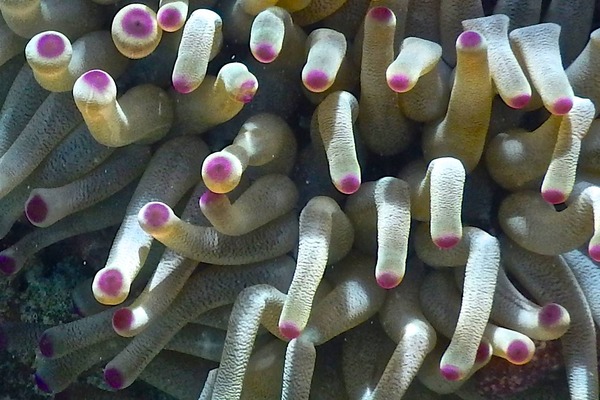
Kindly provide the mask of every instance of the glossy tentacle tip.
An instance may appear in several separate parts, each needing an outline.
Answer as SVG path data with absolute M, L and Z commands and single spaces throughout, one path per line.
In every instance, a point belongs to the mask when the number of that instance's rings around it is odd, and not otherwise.
M 62 33 L 50 31 L 52 32 L 44 32 L 37 35 L 32 40 L 37 39 L 36 46 L 37 54 L 42 57 L 48 59 L 56 58 L 62 56 L 70 48 L 70 44 L 67 38 Z
M 550 112 L 555 115 L 564 115 L 568 113 L 572 108 L 574 103 L 572 97 L 565 96 L 559 98 L 554 101 L 549 109 Z
M 103 92 L 108 90 L 115 85 L 115 92 L 116 88 L 113 78 L 105 71 L 98 69 L 94 69 L 82 74 L 78 80 L 84 83 L 88 87 L 96 91 Z
M 510 343 L 506 351 L 507 360 L 513 364 L 517 365 L 521 365 L 526 363 L 530 361 L 533 356 L 535 348 L 521 340 L 515 340 L 511 343 Z
M 157 27 L 157 24 L 154 13 L 150 8 L 140 4 L 134 4 L 125 7 L 119 11 L 120 26 L 121 31 L 130 36 L 137 39 L 145 39 L 154 35 Z
M 279 323 L 279 330 L 281 335 L 285 338 L 286 338 L 290 340 L 294 339 L 300 336 L 301 332 L 302 332 L 300 328 L 295 322 L 291 321 L 283 321 Z
M 520 109 L 523 108 L 528 105 L 531 99 L 531 94 L 525 93 L 521 94 L 513 97 L 506 102 L 506 104 L 512 108 L 516 109 Z
M 19 266 L 14 258 L 8 255 L 4 254 L 0 254 L 0 272 L 1 272 L 5 275 L 12 275 L 16 273 L 20 269 Z
M 597 262 L 600 262 L 600 244 L 590 244 L 588 248 L 588 253 L 591 259 Z
M 312 92 L 319 93 L 323 92 L 329 88 L 333 83 L 332 79 L 325 71 L 318 69 L 313 69 L 302 75 L 302 80 L 304 85 L 308 90 Z
M 161 29 L 168 32 L 174 32 L 182 28 L 185 22 L 186 15 L 182 14 L 180 10 L 168 4 L 160 8 L 157 13 L 157 22 Z
M 384 23 L 391 21 L 394 17 L 394 13 L 390 8 L 382 6 L 377 6 L 370 9 L 367 14 L 367 17 L 371 18 L 379 22 Z
M 448 380 L 449 381 L 458 381 L 462 379 L 464 375 L 458 366 L 450 364 L 440 365 L 440 373 L 444 379 Z
M 254 79 L 249 79 L 240 84 L 240 85 L 235 96 L 236 100 L 245 104 L 251 102 L 255 95 L 257 91 L 258 86 L 258 82 Z
M 96 275 L 92 286 L 93 288 L 94 295 L 99 302 L 103 304 L 115 304 L 114 299 L 122 297 L 122 293 L 125 286 L 125 280 L 121 271 L 111 268 L 100 270 Z
M 345 175 L 340 179 L 338 181 L 334 181 L 334 185 L 341 193 L 349 195 L 354 193 L 358 191 L 361 185 L 361 177 L 353 173 L 350 173 Z
M 567 196 L 563 190 L 550 188 L 548 189 L 542 189 L 541 194 L 542 198 L 548 203 L 554 205 L 563 203 L 567 200 Z
M 133 324 L 134 320 L 134 314 L 129 308 L 125 307 L 115 311 L 112 318 L 112 326 L 116 333 L 120 335 L 125 332 L 129 330 Z
M 396 287 L 402 282 L 403 276 L 390 271 L 386 271 L 376 275 L 376 279 L 377 283 L 381 288 L 386 289 L 392 289 Z
M 543 326 L 547 327 L 551 327 L 556 325 L 563 321 L 568 316 L 567 312 L 563 307 L 558 304 L 554 303 L 549 303 L 541 308 L 538 317 L 538 323 Z
M 465 49 L 476 48 L 483 44 L 484 40 L 482 35 L 475 31 L 469 30 L 462 33 L 458 36 L 457 43 L 457 47 Z
M 28 220 L 33 224 L 39 224 L 45 221 L 47 217 L 48 213 L 48 206 L 46 202 L 42 196 L 36 194 L 28 199 L 25 205 L 25 214 Z
M 461 236 L 454 234 L 443 234 L 445 235 L 440 235 L 432 238 L 433 243 L 439 248 L 443 250 L 448 250 L 456 246 L 461 240 Z
M 103 374 L 105 382 L 113 389 L 123 389 L 126 385 L 125 379 L 121 371 L 116 368 L 106 367 Z
M 274 61 L 277 57 L 279 55 L 277 51 L 273 45 L 269 43 L 264 42 L 259 44 L 251 45 L 251 51 L 256 60 L 262 63 L 270 63 Z
M 172 86 L 177 92 L 182 94 L 186 94 L 190 93 L 199 87 L 200 83 L 193 82 L 186 77 L 179 75 L 172 75 Z
M 401 73 L 395 73 L 388 77 L 387 80 L 388 86 L 395 92 L 400 93 L 404 93 L 408 91 L 414 87 L 414 84 L 410 78 L 410 77 L 405 74 Z

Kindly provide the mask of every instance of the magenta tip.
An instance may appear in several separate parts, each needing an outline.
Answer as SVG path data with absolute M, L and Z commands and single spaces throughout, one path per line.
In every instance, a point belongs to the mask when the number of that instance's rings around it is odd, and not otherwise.
M 195 85 L 187 79 L 181 76 L 173 76 L 172 79 L 172 84 L 174 89 L 178 92 L 182 94 L 187 94 L 193 91 L 198 87 Z
M 50 335 L 46 332 L 44 332 L 41 336 L 38 342 L 38 347 L 40 351 L 43 356 L 49 358 L 53 357 L 54 353 L 54 350 L 52 340 Z
M 99 91 L 105 91 L 113 81 L 111 76 L 106 72 L 102 70 L 97 69 L 95 70 L 91 70 L 83 74 L 81 77 L 86 83 L 89 86 Z
M 309 90 L 313 92 L 323 92 L 331 85 L 329 77 L 325 72 L 321 70 L 316 69 L 308 72 L 303 80 L 305 87 Z
M 402 277 L 394 273 L 390 272 L 383 272 L 376 277 L 377 284 L 381 287 L 385 289 L 391 289 L 399 285 L 402 279 Z
M 36 372 L 35 374 L 34 372 L 34 381 L 37 387 L 42 391 L 46 393 L 51 393 L 52 391 L 47 382 L 43 379 L 41 375 Z
M 259 62 L 264 63 L 271 63 L 277 58 L 278 54 L 273 46 L 269 43 L 261 43 L 252 47 L 251 51 L 254 56 Z
M 530 352 L 527 344 L 520 340 L 514 340 L 508 347 L 506 352 L 508 359 L 511 363 L 518 364 L 523 364 L 528 360 L 530 356 Z
M 301 332 L 300 328 L 297 325 L 297 324 L 291 321 L 282 321 L 279 325 L 279 330 L 282 336 L 290 340 L 294 339 L 300 336 Z
M 590 245 L 588 249 L 588 253 L 589 255 L 592 259 L 593 260 L 597 262 L 600 262 L 600 245 Z
M 183 25 L 184 21 L 184 16 L 180 13 L 178 9 L 170 7 L 162 7 L 157 14 L 157 20 L 160 27 L 165 30 L 169 32 L 174 31 L 178 29 Z
M 145 205 L 141 210 L 142 218 L 144 225 L 152 228 L 158 228 L 163 226 L 169 221 L 170 215 L 170 209 L 165 204 L 158 202 L 153 202 Z
M 348 174 L 341 179 L 336 186 L 341 193 L 348 194 L 352 194 L 356 192 L 360 188 L 361 182 L 360 177 L 356 175 L 351 173 L 352 174 Z
M 567 198 L 565 194 L 562 190 L 554 189 L 546 189 L 541 192 L 542 197 L 545 201 L 549 203 L 554 205 L 556 204 L 560 204 L 565 202 Z
M 232 173 L 233 167 L 231 162 L 228 157 L 222 156 L 214 156 L 216 157 L 211 157 L 204 167 L 204 172 L 207 177 L 212 181 L 221 182 L 229 179 Z
M 552 105 L 552 109 L 550 111 L 552 114 L 557 115 L 564 115 L 566 114 L 572 109 L 573 105 L 573 99 L 570 97 L 561 97 L 556 100 Z
M 199 204 L 201 207 L 209 205 L 214 203 L 224 198 L 226 196 L 223 194 L 221 194 L 213 192 L 209 190 L 207 190 L 207 191 L 203 193 L 199 200 Z
M 40 56 L 47 58 L 53 58 L 57 57 L 62 54 L 65 50 L 66 46 L 62 36 L 55 33 L 44 33 L 39 39 L 37 43 L 37 51 Z
M 460 242 L 461 239 L 462 238 L 453 234 L 446 234 L 448 235 L 443 235 L 433 239 L 432 241 L 437 247 L 441 249 L 446 250 L 450 249 L 455 246 Z
M 99 277 L 97 286 L 103 293 L 109 296 L 114 297 L 118 297 L 123 289 L 124 283 L 124 279 L 122 274 L 119 270 L 113 269 L 107 269 L 99 272 L 100 276 Z
M 121 28 L 126 34 L 139 39 L 143 39 L 148 37 L 153 33 L 155 21 L 147 10 L 140 8 L 132 8 L 127 10 L 123 16 L 121 22 Z
M 404 74 L 393 74 L 388 80 L 388 86 L 394 91 L 399 93 L 403 93 L 409 90 L 411 82 L 409 77 Z
M 48 207 L 42 196 L 38 195 L 33 195 L 27 202 L 25 206 L 25 213 L 28 220 L 34 224 L 38 224 L 43 222 L 46 218 L 48 213 Z
M 490 350 L 490 345 L 486 342 L 481 342 L 477 349 L 475 361 L 476 363 L 480 363 L 484 362 L 489 359 L 490 355 L 491 355 Z
M 522 94 L 514 97 L 508 101 L 507 105 L 508 105 L 512 108 L 516 109 L 520 109 L 528 105 L 531 99 L 531 95 L 529 94 Z
M 393 17 L 394 15 L 391 9 L 388 8 L 383 6 L 378 6 L 371 8 L 368 13 L 368 16 L 380 22 L 386 22 L 390 21 Z
M 559 322 L 563 315 L 563 311 L 562 307 L 555 303 L 550 303 L 541 308 L 538 317 L 538 322 L 543 326 L 552 326 Z
M 133 312 L 128 308 L 122 308 L 115 311 L 113 315 L 112 321 L 112 325 L 115 331 L 118 332 L 126 331 L 130 329 L 134 319 Z
M 253 79 L 249 79 L 241 84 L 239 88 L 239 92 L 237 96 L 236 95 L 237 100 L 245 104 L 249 103 L 253 99 L 257 89 L 257 82 Z
M 474 31 L 465 31 L 459 35 L 457 41 L 460 46 L 466 48 L 470 48 L 479 46 L 483 42 L 483 38 L 478 32 Z
M 17 272 L 17 266 L 16 262 L 14 258 L 6 255 L 0 254 L 0 272 L 1 272 L 6 275 L 11 275 Z
M 104 371 L 104 380 L 111 388 L 115 389 L 119 389 L 123 388 L 124 384 L 124 378 L 121 372 L 116 368 L 106 368 Z
M 444 378 L 445 379 L 449 381 L 457 381 L 461 379 L 462 375 L 459 368 L 457 366 L 449 364 L 445 364 L 447 365 L 440 366 L 440 373 Z

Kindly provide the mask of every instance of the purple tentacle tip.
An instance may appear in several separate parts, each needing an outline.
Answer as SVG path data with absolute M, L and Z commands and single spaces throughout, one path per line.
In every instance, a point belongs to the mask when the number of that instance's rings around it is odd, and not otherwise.
M 551 303 L 544 306 L 540 311 L 538 318 L 540 324 L 544 326 L 553 326 L 561 320 L 563 316 L 563 308 L 559 305 L 555 303 Z
M 44 200 L 41 195 L 35 195 L 29 199 L 25 206 L 25 212 L 27 219 L 31 222 L 35 224 L 42 223 L 46 219 L 48 212 L 48 206 Z
M 484 362 L 489 359 L 491 355 L 489 343 L 485 342 L 481 342 L 477 349 L 475 361 L 476 363 L 480 363 Z
M 526 343 L 520 340 L 515 340 L 508 346 L 506 354 L 510 362 L 518 365 L 524 363 L 528 361 L 530 357 L 530 351 Z
M 435 238 L 434 237 L 433 242 L 438 248 L 443 249 L 450 249 L 455 246 L 460 242 L 461 238 L 461 237 L 458 236 L 453 234 L 447 234 Z
M 573 99 L 570 97 L 561 97 L 556 100 L 552 105 L 551 113 L 557 115 L 564 115 L 566 114 L 572 109 L 573 105 Z
M 253 78 L 242 83 L 239 88 L 239 92 L 235 99 L 245 104 L 249 103 L 254 97 L 256 90 L 257 82 Z
M 445 379 L 451 381 L 457 381 L 461 379 L 462 375 L 460 370 L 457 366 L 450 364 L 445 364 L 447 365 L 440 366 L 440 373 L 444 378 Z
M 49 358 L 53 357 L 54 353 L 54 349 L 51 337 L 47 332 L 44 332 L 40 338 L 38 342 L 38 346 L 42 355 L 45 357 Z
M 351 173 L 352 174 L 348 174 L 341 179 L 336 186 L 339 191 L 345 194 L 352 194 L 356 192 L 360 188 L 361 182 L 360 178 L 356 175 Z
M 321 70 L 316 69 L 308 72 L 303 80 L 305 85 L 308 90 L 315 92 L 321 92 L 326 90 L 330 85 L 330 81 L 329 77 L 325 72 Z
M 404 74 L 393 74 L 388 80 L 388 85 L 394 92 L 402 93 L 407 92 L 409 88 L 411 83 L 409 77 Z
M 46 393 L 51 393 L 52 391 L 46 381 L 36 372 L 35 374 L 34 372 L 34 381 L 37 387 L 42 391 Z
M 197 85 L 195 85 L 186 78 L 181 76 L 173 76 L 172 79 L 172 84 L 174 89 L 178 92 L 182 94 L 186 94 L 191 92 L 197 88 Z
M 282 336 L 290 340 L 294 339 L 300 336 L 301 332 L 301 331 L 297 324 L 291 321 L 282 321 L 279 325 L 279 330 Z
M 117 297 L 121 292 L 123 288 L 124 282 L 123 275 L 119 270 L 113 269 L 108 269 L 100 272 L 100 276 L 98 282 L 98 288 L 105 294 L 112 297 Z
M 600 262 L 600 245 L 590 245 L 588 248 L 588 253 L 589 255 L 592 259 L 593 260 L 597 262 Z
M 467 48 L 471 48 L 479 46 L 483 42 L 483 38 L 478 32 L 472 31 L 466 31 L 459 35 L 458 40 L 458 44 L 462 47 Z
M 389 8 L 381 6 L 377 6 L 369 10 L 368 15 L 372 18 L 380 22 L 387 22 L 391 20 L 394 15 L 392 11 Z
M 232 164 L 228 157 L 222 156 L 217 156 L 211 158 L 205 166 L 205 173 L 208 178 L 214 181 L 218 181 L 219 182 L 227 180 L 231 176 L 232 170 Z
M 530 102 L 531 98 L 531 94 L 522 94 L 517 96 L 516 96 L 509 100 L 507 104 L 511 107 L 515 109 L 520 109 L 524 107 Z
M 164 226 L 168 221 L 170 217 L 170 210 L 168 206 L 162 203 L 158 202 L 153 202 L 145 205 L 142 210 L 143 221 L 145 225 L 154 228 L 158 228 Z
M 564 192 L 562 190 L 556 189 L 544 189 L 541 194 L 544 200 L 549 203 L 554 205 L 564 203 L 567 199 Z
M 14 258 L 7 255 L 0 254 L 0 272 L 1 272 L 6 275 L 10 275 L 14 274 L 17 270 L 17 266 L 16 262 Z
M 261 43 L 252 47 L 252 53 L 257 60 L 262 63 L 270 63 L 274 61 L 278 55 L 274 47 L 269 43 Z
M 397 286 L 401 282 L 402 278 L 396 274 L 391 272 L 383 272 L 376 277 L 376 280 L 379 286 L 385 289 L 391 289 Z
M 113 314 L 112 325 L 116 332 L 120 332 L 128 330 L 131 328 L 134 318 L 133 312 L 128 308 L 122 308 L 118 310 Z
M 152 16 L 145 9 L 137 8 L 133 8 L 126 11 L 121 20 L 121 27 L 124 32 L 129 35 L 136 38 L 142 39 L 151 35 L 154 29 L 155 22 Z
M 202 208 L 202 206 L 206 206 L 214 203 L 226 197 L 224 194 L 215 193 L 209 190 L 207 190 L 207 191 L 203 193 L 199 200 L 199 204 Z
M 121 372 L 116 368 L 106 368 L 104 371 L 104 380 L 111 388 L 115 389 L 119 389 L 123 388 L 124 384 L 124 378 Z
M 176 8 L 168 7 L 162 7 L 158 12 L 157 16 L 157 20 L 162 29 L 169 31 L 176 30 L 182 25 L 184 17 Z
M 111 76 L 107 72 L 97 69 L 95 70 L 91 70 L 85 73 L 81 77 L 87 85 L 99 91 L 105 91 L 113 81 Z
M 57 57 L 62 54 L 65 50 L 66 46 L 64 40 L 62 36 L 55 33 L 44 33 L 39 39 L 37 43 L 37 51 L 40 56 L 47 58 L 53 58 Z

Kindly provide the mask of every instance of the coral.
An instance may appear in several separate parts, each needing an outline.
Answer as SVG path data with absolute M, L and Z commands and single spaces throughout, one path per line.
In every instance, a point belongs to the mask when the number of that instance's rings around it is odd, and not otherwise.
M 0 272 L 0 350 L 8 350 L 21 364 L 2 365 L 4 397 L 33 398 L 43 392 L 65 398 L 260 399 L 418 399 L 544 398 L 599 399 L 598 362 L 600 227 L 598 104 L 600 97 L 598 2 L 557 0 L 371 0 L 166 0 L 138 3 L 109 0 L 0 0 Z M 38 389 L 28 384 L 17 390 L 13 378 L 30 373 Z M 147 396 L 147 384 L 158 389 Z

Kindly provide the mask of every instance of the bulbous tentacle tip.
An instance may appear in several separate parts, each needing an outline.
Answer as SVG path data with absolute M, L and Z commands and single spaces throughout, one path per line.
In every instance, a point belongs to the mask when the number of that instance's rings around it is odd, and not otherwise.
M 138 220 L 143 229 L 148 230 L 158 229 L 161 228 L 167 224 L 171 217 L 172 212 L 169 206 L 160 202 L 149 202 L 141 208 L 138 214 Z
M 251 51 L 256 60 L 262 63 L 271 63 L 277 58 L 278 54 L 274 46 L 269 43 L 259 43 L 251 46 Z
M 279 330 L 282 336 L 290 340 L 294 339 L 300 336 L 301 332 L 301 330 L 295 322 L 289 321 L 283 321 L 279 323 Z
M 444 379 L 448 380 L 449 381 L 458 381 L 462 379 L 464 375 L 461 371 L 459 367 L 451 364 L 440 365 L 440 373 Z
M 153 12 L 148 8 L 142 5 L 132 5 L 128 8 L 126 7 L 121 10 L 122 14 L 120 20 L 120 27 L 123 32 L 132 37 L 139 39 L 145 39 L 152 35 L 153 35 L 154 29 L 156 22 L 153 16 Z
M 351 173 L 346 175 L 341 179 L 337 182 L 334 182 L 334 184 L 341 193 L 349 195 L 357 192 L 360 187 L 361 183 L 360 177 L 355 174 Z
M 175 76 L 175 74 L 172 78 L 172 85 L 173 87 L 178 93 L 185 94 L 191 93 L 193 91 L 197 88 L 197 85 L 192 84 L 189 80 L 184 77 L 180 76 Z
M 388 77 L 387 80 L 388 86 L 394 91 L 398 93 L 404 93 L 411 89 L 413 85 L 410 79 L 407 75 L 399 73 L 401 74 L 394 74 Z
M 539 313 L 538 318 L 538 322 L 543 326 L 547 327 L 551 327 L 557 324 L 564 319 L 567 312 L 563 307 L 558 304 L 554 303 L 550 303 L 542 307 Z
M 394 16 L 394 15 L 391 9 L 387 7 L 381 6 L 377 6 L 372 8 L 371 8 L 368 13 L 368 17 L 372 18 L 380 22 L 384 23 L 390 21 Z
M 565 195 L 564 191 L 558 189 L 554 189 L 550 188 L 551 189 L 546 189 L 542 190 L 541 194 L 543 199 L 550 204 L 554 205 L 563 203 L 567 200 L 567 196 Z
M 121 372 L 116 368 L 106 368 L 103 374 L 105 382 L 113 389 L 122 389 L 125 385 L 125 381 L 123 376 Z
M 11 256 L 5 255 L 0 254 L 0 272 L 7 276 L 12 275 L 18 271 L 18 266 L 15 259 Z
M 483 36 L 475 31 L 469 30 L 460 34 L 457 40 L 457 46 L 464 49 L 475 48 L 479 47 L 484 41 Z
M 161 29 L 168 32 L 174 32 L 180 29 L 184 25 L 186 16 L 181 14 L 180 10 L 174 7 L 169 7 L 168 5 L 160 8 L 157 14 L 157 22 Z
M 476 355 L 475 362 L 478 363 L 483 363 L 487 361 L 491 357 L 492 353 L 491 345 L 488 342 L 485 341 L 481 342 L 477 350 Z
M 34 372 L 33 378 L 34 382 L 38 388 L 39 389 L 43 392 L 46 393 L 52 393 L 52 391 L 47 382 L 45 381 L 41 375 L 36 372 L 35 374 Z
M 566 114 L 572 109 L 573 105 L 573 98 L 571 97 L 560 97 L 553 103 L 550 110 L 549 110 L 552 114 L 557 115 L 564 115 Z
M 134 317 L 133 312 L 128 308 L 122 308 L 115 311 L 113 315 L 112 321 L 112 325 L 115 332 L 121 336 L 128 331 L 131 327 L 133 323 Z
M 526 93 L 515 96 L 507 101 L 507 105 L 515 109 L 519 109 L 523 108 L 528 105 L 531 99 L 531 94 L 527 93 Z
M 48 206 L 46 202 L 41 195 L 34 195 L 28 199 L 25 205 L 25 214 L 27 218 L 32 224 L 36 225 L 42 223 L 46 218 L 48 214 Z
M 432 239 L 433 243 L 439 248 L 445 250 L 451 249 L 455 246 L 461 241 L 461 237 L 454 234 L 447 234 L 445 235 L 441 235 Z
M 106 305 L 104 298 L 115 298 L 120 296 L 124 287 L 124 278 L 120 270 L 114 269 L 105 269 L 100 271 L 99 271 L 94 280 L 93 287 L 94 294 L 97 300 Z
M 376 278 L 377 283 L 381 288 L 386 289 L 392 289 L 396 287 L 400 284 L 403 277 L 391 272 L 384 272 L 377 275 Z
M 96 70 L 91 70 L 81 75 L 81 77 L 77 80 L 81 80 L 84 83 L 91 89 L 102 92 L 108 90 L 110 87 L 115 85 L 113 78 L 106 72 L 99 69 L 94 69 Z
M 38 343 L 38 347 L 41 353 L 44 357 L 51 358 L 54 356 L 54 348 L 52 340 L 50 336 L 47 332 L 44 332 L 39 339 Z
M 530 361 L 533 356 L 535 347 L 529 345 L 521 340 L 514 340 L 508 347 L 506 352 L 507 360 L 513 364 L 517 365 L 521 365 L 526 363 Z
M 36 47 L 37 53 L 40 56 L 47 59 L 54 59 L 63 55 L 69 46 L 69 41 L 64 35 L 59 32 L 44 32 L 39 34 L 31 40 L 37 39 Z
M 305 87 L 312 92 L 319 93 L 323 92 L 329 88 L 332 83 L 331 79 L 326 72 L 318 69 L 314 69 L 307 72 L 303 77 L 303 82 Z
M 597 262 L 600 262 L 600 245 L 590 245 L 588 249 L 588 253 L 591 259 Z M 0 263 L 0 267 L 1 269 L 1 265 Z

